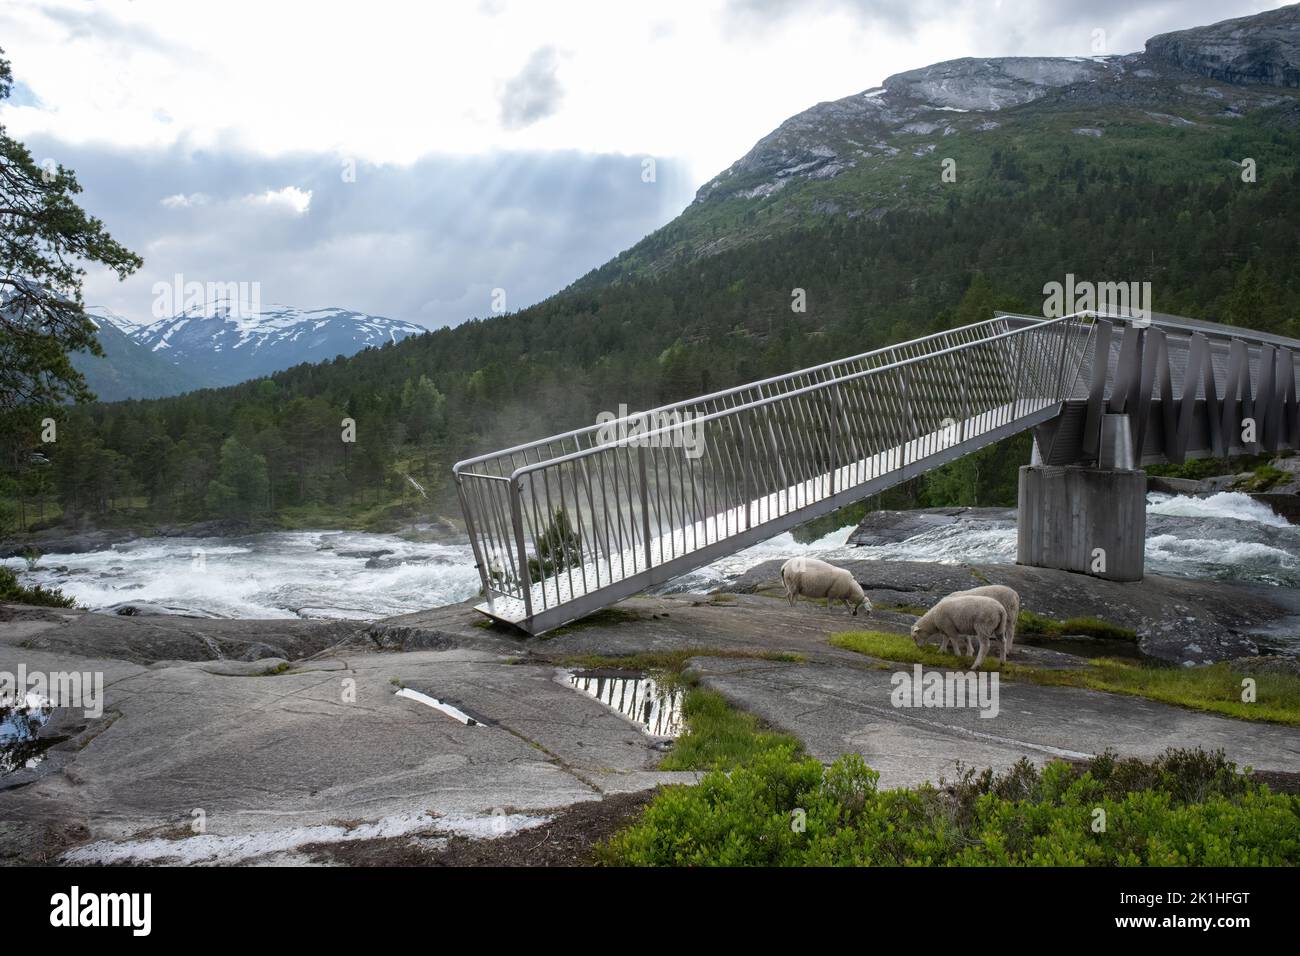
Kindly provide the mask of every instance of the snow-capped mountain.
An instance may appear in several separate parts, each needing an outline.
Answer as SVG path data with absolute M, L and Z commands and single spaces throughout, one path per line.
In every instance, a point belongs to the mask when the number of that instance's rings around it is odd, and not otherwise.
M 409 322 L 337 308 L 303 310 L 275 304 L 264 308 L 232 308 L 224 302 L 190 309 L 147 325 L 134 325 L 105 310 L 89 310 L 92 319 L 112 325 L 152 357 L 185 372 L 190 388 L 228 385 L 262 376 L 303 363 L 329 360 L 339 355 L 350 356 L 370 346 L 382 346 L 427 331 Z
M 73 365 L 85 377 L 88 387 L 101 401 L 115 401 L 130 398 L 153 398 L 176 394 L 197 387 L 185 370 L 171 364 L 137 343 L 133 336 L 139 327 L 106 309 L 93 308 L 85 310 L 97 332 L 97 337 L 104 354 L 101 358 L 84 352 L 74 353 L 71 358 Z

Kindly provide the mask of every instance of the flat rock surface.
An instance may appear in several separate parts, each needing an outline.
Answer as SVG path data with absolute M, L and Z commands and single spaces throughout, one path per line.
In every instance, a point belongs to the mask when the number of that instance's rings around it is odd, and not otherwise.
M 881 787 L 911 786 L 956 775 L 957 766 L 1007 768 L 1023 757 L 1040 764 L 1057 757 L 1083 759 L 1109 747 L 1127 756 L 1151 758 L 1171 747 L 1223 749 L 1242 765 L 1294 772 L 1300 770 L 1300 733 L 1291 727 L 1245 723 L 1129 696 L 1000 680 L 997 692 L 997 709 L 984 718 L 979 708 L 895 708 L 891 703 L 894 675 L 913 668 L 891 665 L 884 670 L 708 658 L 694 662 L 704 683 L 777 727 L 799 737 L 812 755 L 826 762 L 848 753 L 858 753 L 881 774 Z
M 132 618 L 8 607 L 0 620 L 0 670 L 102 672 L 105 689 L 102 717 L 64 710 L 51 725 L 62 738 L 37 765 L 0 778 L 0 860 L 7 862 L 311 862 L 318 846 L 431 847 L 456 836 L 488 837 L 542 825 L 560 808 L 675 782 L 693 782 L 697 774 L 659 772 L 662 744 L 604 705 L 565 685 L 567 670 L 603 658 L 656 653 L 687 656 L 705 684 L 796 736 L 820 759 L 861 751 L 891 786 L 950 776 L 958 761 L 978 767 L 1091 753 L 1107 747 L 1145 757 L 1171 746 L 1222 746 L 1233 759 L 1264 769 L 1300 771 L 1300 735 L 1293 729 L 1238 722 L 1119 695 L 1001 683 L 999 716 L 982 720 L 976 711 L 899 710 L 888 703 L 892 666 L 828 644 L 831 633 L 865 627 L 903 632 L 914 618 L 905 611 L 880 609 L 867 618 L 774 597 L 775 569 L 746 576 L 750 593 L 637 597 L 540 639 L 488 625 L 467 603 L 366 624 Z M 854 569 L 872 584 L 873 597 L 923 605 L 947 587 L 972 583 L 970 569 L 930 565 L 926 571 L 893 565 Z M 1078 666 L 1076 657 L 1019 644 L 1012 658 L 1052 666 Z M 403 687 L 462 710 L 477 722 L 470 726 L 416 699 L 396 695 Z M 1095 614 L 1097 598 L 1064 590 L 1053 607 Z M 243 659 L 252 643 L 281 647 L 281 652 Z
M 310 621 L 297 619 L 247 620 L 196 618 L 157 614 L 125 617 L 79 610 L 0 605 L 0 643 L 17 645 L 24 648 L 143 663 L 165 660 L 206 660 L 233 659 L 249 661 L 274 657 L 296 660 L 358 635 L 364 626 L 354 622 Z

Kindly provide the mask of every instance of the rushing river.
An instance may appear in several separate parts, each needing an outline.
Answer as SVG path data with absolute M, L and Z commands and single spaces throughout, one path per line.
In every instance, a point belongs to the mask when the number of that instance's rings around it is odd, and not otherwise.
M 325 531 L 263 533 L 241 538 L 142 538 L 99 552 L 44 555 L 32 572 L 19 558 L 3 562 L 19 571 L 23 583 L 58 587 L 85 606 L 99 610 L 135 603 L 174 613 L 237 618 L 378 618 L 465 600 L 478 593 L 479 583 L 468 542 L 435 543 L 411 541 L 396 535 Z M 1150 573 L 1237 580 L 1300 588 L 1300 530 L 1243 494 L 1223 493 L 1205 499 L 1149 495 L 1146 564 Z M 786 533 L 675 580 L 663 591 L 706 590 L 764 561 L 811 553 L 825 557 L 991 563 L 1014 562 L 1016 543 L 1013 513 L 960 521 L 892 543 L 868 547 L 845 547 L 853 527 L 845 527 L 813 543 L 797 544 Z

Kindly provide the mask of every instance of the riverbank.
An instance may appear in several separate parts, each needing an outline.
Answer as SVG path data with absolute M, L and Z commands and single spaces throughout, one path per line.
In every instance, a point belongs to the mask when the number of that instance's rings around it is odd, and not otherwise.
M 971 571 L 938 565 L 909 569 L 879 562 L 857 569 L 881 600 L 866 620 L 767 596 L 777 583 L 770 568 L 747 572 L 738 592 L 637 597 L 538 640 L 488 625 L 467 603 L 372 622 L 254 621 L 121 617 L 58 609 L 5 608 L 0 623 L 0 671 L 86 671 L 104 674 L 103 714 L 93 718 L 72 710 L 49 722 L 56 738 L 33 765 L 0 777 L 0 858 L 8 862 L 232 862 L 465 861 L 481 854 L 462 841 L 521 835 L 512 847 L 569 839 L 581 819 L 613 821 L 640 805 L 632 797 L 598 811 L 567 810 L 698 778 L 699 771 L 660 768 L 668 744 L 577 687 L 569 674 L 597 667 L 607 676 L 669 662 L 690 672 L 695 683 L 800 742 L 807 753 L 823 763 L 857 752 L 881 775 L 881 787 L 912 786 L 953 774 L 959 764 L 1005 770 L 1020 760 L 1081 759 L 1106 749 L 1149 760 L 1171 746 L 1221 748 L 1238 764 L 1281 775 L 1300 772 L 1292 727 L 1238 720 L 1125 695 L 1007 680 L 1001 684 L 998 716 L 984 719 L 976 709 L 901 710 L 890 704 L 895 664 L 831 644 L 832 635 L 856 626 L 903 634 L 914 618 L 903 602 L 921 604 Z M 1046 572 L 1026 589 L 1026 606 L 1045 617 L 1106 616 L 1115 600 L 1076 589 L 1065 572 Z M 1025 642 L 1011 656 L 1021 666 L 1076 667 L 1081 655 Z M 1170 601 L 1166 587 L 1196 588 L 1192 582 L 1141 584 L 1125 605 L 1146 615 Z M 1242 604 L 1240 585 L 1203 582 L 1195 614 Z

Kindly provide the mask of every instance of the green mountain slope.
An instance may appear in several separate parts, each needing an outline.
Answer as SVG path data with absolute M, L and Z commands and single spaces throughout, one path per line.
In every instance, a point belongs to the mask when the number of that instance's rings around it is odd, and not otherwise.
M 819 228 L 840 219 L 877 219 L 892 210 L 939 210 L 956 200 L 975 201 L 1011 194 L 1050 166 L 1055 155 L 1068 151 L 1073 161 L 1136 174 L 1139 167 L 1149 183 L 1215 182 L 1239 177 L 1245 157 L 1264 165 L 1285 159 L 1244 125 L 1293 130 L 1300 122 L 1299 5 L 1240 20 L 1153 38 L 1144 53 L 1110 57 L 963 59 L 891 76 L 881 87 L 812 108 L 788 120 L 724 172 L 699 189 L 695 202 L 678 218 L 577 283 L 580 289 L 660 272 L 671 267 L 800 228 Z M 1221 35 L 1237 35 L 1234 68 L 1225 70 Z
M 133 340 L 105 318 L 92 316 L 97 328 L 97 336 L 104 353 L 102 357 L 79 352 L 73 356 L 72 363 L 84 376 L 91 391 L 102 401 L 118 401 L 130 398 L 153 398 L 180 393 L 195 386 L 190 376 L 183 370 L 167 362 Z

